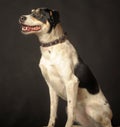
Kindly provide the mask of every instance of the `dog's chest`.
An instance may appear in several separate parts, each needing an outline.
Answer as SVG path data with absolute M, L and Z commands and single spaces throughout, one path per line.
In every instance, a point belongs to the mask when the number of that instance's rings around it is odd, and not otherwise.
M 59 73 L 56 66 L 59 66 L 59 62 L 58 64 L 57 59 L 52 59 L 54 58 L 47 57 L 47 59 L 44 57 L 42 57 L 40 61 L 40 67 L 42 74 L 48 85 L 49 85 L 55 90 L 58 95 L 64 99 L 66 99 L 66 92 L 64 83 L 60 75 L 59 74 Z
M 42 56 L 40 62 L 40 67 L 42 74 L 48 85 L 51 85 L 52 87 L 56 92 L 56 93 L 64 99 L 66 99 L 66 86 L 65 88 L 66 83 L 70 76 L 74 67 L 78 62 L 77 56 L 76 52 L 74 48 L 69 42 L 70 41 L 66 41 L 66 43 L 60 44 L 47 49 L 48 48 L 41 48 Z

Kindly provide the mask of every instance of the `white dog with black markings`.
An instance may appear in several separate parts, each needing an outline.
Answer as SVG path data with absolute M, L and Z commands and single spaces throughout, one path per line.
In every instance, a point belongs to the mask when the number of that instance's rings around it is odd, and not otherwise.
M 38 36 L 40 43 L 40 48 L 42 55 L 41 57 L 39 66 L 43 75 L 44 78 L 48 86 L 50 95 L 50 118 L 47 127 L 54 127 L 55 125 L 55 120 L 57 115 L 58 99 L 60 97 L 65 100 L 67 101 L 67 121 L 65 127 L 74 127 L 76 126 L 81 127 L 79 126 L 88 127 L 112 127 L 111 122 L 112 116 L 112 112 L 109 105 L 98 84 L 95 78 L 92 73 L 88 67 L 81 59 L 78 55 L 75 49 L 68 39 L 66 35 L 64 33 L 60 23 L 59 14 L 57 11 L 45 8 L 38 8 L 37 10 L 33 9 L 29 15 L 22 15 L 19 20 L 20 23 L 22 27 L 22 33 L 26 34 L 34 34 Z M 76 124 L 78 125 L 74 125 L 74 122 L 78 123 Z

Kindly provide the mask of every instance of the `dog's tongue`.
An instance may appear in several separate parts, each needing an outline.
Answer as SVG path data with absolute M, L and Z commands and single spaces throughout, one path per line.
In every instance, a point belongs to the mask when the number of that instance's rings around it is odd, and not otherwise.
M 22 31 L 27 32 L 33 31 L 37 31 L 40 30 L 40 26 L 31 26 L 23 25 L 22 27 Z

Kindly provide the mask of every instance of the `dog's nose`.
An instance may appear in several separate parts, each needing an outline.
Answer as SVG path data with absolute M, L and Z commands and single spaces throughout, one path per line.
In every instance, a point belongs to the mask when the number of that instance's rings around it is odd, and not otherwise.
M 26 16 L 21 16 L 19 20 L 20 20 L 21 23 L 25 21 L 27 19 Z

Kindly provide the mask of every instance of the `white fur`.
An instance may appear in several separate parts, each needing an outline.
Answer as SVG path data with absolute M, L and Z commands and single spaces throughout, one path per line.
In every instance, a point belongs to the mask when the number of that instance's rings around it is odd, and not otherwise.
M 112 113 L 111 111 L 108 102 L 106 105 L 106 99 L 103 94 L 101 90 L 100 91 L 100 92 L 94 95 L 90 94 L 86 89 L 82 88 L 82 89 L 78 87 L 79 82 L 78 78 L 74 75 L 74 70 L 75 66 L 79 63 L 77 54 L 75 49 L 69 41 L 68 39 L 63 43 L 61 43 L 53 46 L 47 47 L 40 47 L 41 52 L 42 54 L 39 65 L 43 76 L 48 86 L 50 95 L 50 118 L 48 123 L 48 127 L 54 127 L 55 123 L 55 120 L 57 116 L 58 98 L 59 97 L 67 101 L 67 121 L 65 127 L 78 127 L 72 124 L 75 121 L 79 122 L 82 126 L 87 127 L 112 127 L 111 123 Z M 50 26 L 49 22 L 43 23 L 32 17 L 28 15 L 27 14 L 27 19 L 25 22 L 26 25 L 39 25 L 41 26 L 41 30 L 37 32 L 30 32 L 26 34 L 28 34 L 33 33 L 37 35 L 41 43 L 48 43 L 55 40 L 60 38 L 63 34 L 63 31 L 61 25 L 59 24 L 49 33 L 46 32 L 48 31 Z

